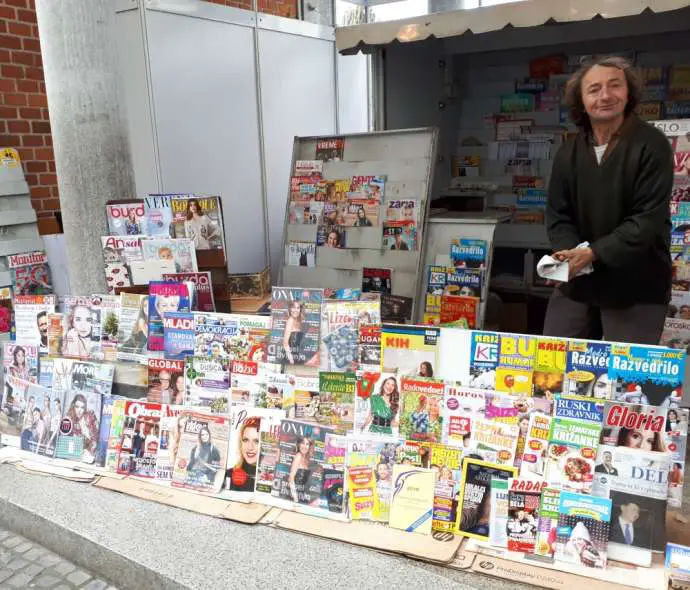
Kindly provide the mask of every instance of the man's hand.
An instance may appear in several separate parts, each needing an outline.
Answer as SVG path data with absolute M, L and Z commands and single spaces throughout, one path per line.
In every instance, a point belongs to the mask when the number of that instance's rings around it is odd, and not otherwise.
M 585 247 L 581 248 L 575 248 L 568 250 L 559 251 L 553 254 L 554 258 L 561 261 L 568 261 L 569 265 L 569 279 L 574 278 L 580 270 L 594 261 L 595 257 L 593 250 L 589 247 Z

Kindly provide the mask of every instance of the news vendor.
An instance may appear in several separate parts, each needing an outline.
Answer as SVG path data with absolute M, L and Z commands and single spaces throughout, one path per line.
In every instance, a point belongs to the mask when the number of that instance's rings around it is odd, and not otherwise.
M 578 132 L 566 140 L 555 155 L 549 187 L 546 214 L 547 233 L 556 259 L 569 262 L 569 280 L 555 288 L 548 304 L 544 328 L 544 335 L 648 344 L 659 344 L 671 291 L 672 269 L 670 255 L 671 228 L 669 207 L 673 180 L 673 158 L 668 139 L 658 130 L 635 115 L 634 110 L 640 99 L 640 87 L 630 63 L 620 57 L 607 57 L 586 64 L 572 76 L 566 87 L 565 99 Z M 575 276 L 589 264 L 593 264 L 593 273 Z M 587 242 L 587 247 L 576 247 Z

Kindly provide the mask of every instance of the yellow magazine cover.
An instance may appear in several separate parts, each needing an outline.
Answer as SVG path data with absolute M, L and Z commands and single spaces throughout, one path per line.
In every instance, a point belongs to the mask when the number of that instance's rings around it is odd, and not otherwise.
M 383 372 L 395 373 L 400 376 L 412 376 L 432 378 L 438 367 L 438 348 L 440 332 L 440 328 L 428 326 L 383 324 L 381 332 L 381 345 Z
M 567 362 L 567 339 L 539 338 L 537 344 L 533 376 L 533 395 L 537 397 L 552 397 L 563 392 Z
M 441 444 L 430 444 L 431 450 L 430 454 L 431 468 L 436 474 L 434 493 L 432 527 L 434 531 L 456 532 L 457 509 L 462 477 L 462 459 L 463 453 L 462 449 Z
M 353 520 L 378 520 L 378 504 L 376 482 L 373 468 L 365 465 L 347 467 L 347 481 L 346 488 L 348 491 L 348 500 L 350 515 Z
M 421 534 L 431 534 L 434 497 L 435 474 L 433 470 L 409 465 L 396 464 L 393 468 L 393 492 L 390 513 L 390 526 L 408 532 L 413 532 Z
M 496 375 L 496 391 L 516 395 L 532 395 L 532 380 L 537 344 L 537 337 L 514 334 L 501 334 L 499 347 L 498 364 Z

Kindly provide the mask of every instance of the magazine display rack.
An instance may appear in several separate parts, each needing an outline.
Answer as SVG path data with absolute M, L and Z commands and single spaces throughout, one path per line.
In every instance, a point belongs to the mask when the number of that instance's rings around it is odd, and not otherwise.
M 418 202 L 417 247 L 416 251 L 392 251 L 383 249 L 382 226 L 348 228 L 346 247 L 341 249 L 317 247 L 315 267 L 287 266 L 283 258 L 279 263 L 279 284 L 285 286 L 316 287 L 328 285 L 334 289 L 361 288 L 363 267 L 390 269 L 392 274 L 392 294 L 413 298 L 412 319 L 416 318 L 424 305 L 418 299 L 418 281 L 423 269 L 426 222 L 431 193 L 432 175 L 434 170 L 438 131 L 434 127 L 338 136 L 345 141 L 342 161 L 324 161 L 322 175 L 325 180 L 335 180 L 357 176 L 386 176 L 385 193 L 381 206 L 379 218 L 383 219 L 387 202 L 392 200 L 413 199 Z M 316 242 L 317 225 L 288 224 L 290 189 L 288 184 L 283 245 L 295 241 Z M 295 137 L 291 172 L 298 160 L 314 160 L 319 137 Z
M 29 192 L 29 188 L 26 182 L 19 157 L 16 151 L 10 148 L 0 148 L 0 226 L 2 234 L 0 241 L 0 287 L 8 286 L 12 283 L 7 263 L 7 257 L 15 254 L 43 250 L 43 242 L 38 231 L 35 212 L 32 207 Z

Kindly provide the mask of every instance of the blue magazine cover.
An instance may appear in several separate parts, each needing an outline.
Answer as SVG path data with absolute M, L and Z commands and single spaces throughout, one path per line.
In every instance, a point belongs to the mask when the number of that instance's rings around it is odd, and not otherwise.
M 482 293 L 483 277 L 483 269 L 461 268 L 449 268 L 446 275 L 446 294 L 473 297 L 481 297 Z
M 600 399 L 610 399 L 611 389 L 608 371 L 611 344 L 602 342 L 581 340 L 577 341 L 573 340 L 568 342 L 566 369 L 566 382 L 563 393 Z
M 612 344 L 608 375 L 612 384 L 612 399 L 622 402 L 658 406 L 665 408 L 678 408 L 681 402 L 686 356 L 686 351 L 661 347 L 617 344 Z
M 491 332 L 473 331 L 471 335 L 472 339 L 470 358 L 470 387 L 487 390 L 495 390 L 496 384 L 496 370 L 498 366 L 500 338 L 500 334 Z
M 451 243 L 450 255 L 453 266 L 458 267 L 479 269 L 485 267 L 487 259 L 487 241 L 476 239 L 454 239 Z
M 166 359 L 175 360 L 183 360 L 188 356 L 193 356 L 195 343 L 194 314 L 190 312 L 167 312 L 163 318 L 164 342 L 164 355 Z
M 190 312 L 190 304 L 189 291 L 186 284 L 161 281 L 153 281 L 149 283 L 148 316 L 148 351 L 164 351 L 164 335 L 163 320 L 164 314 L 174 312 Z

